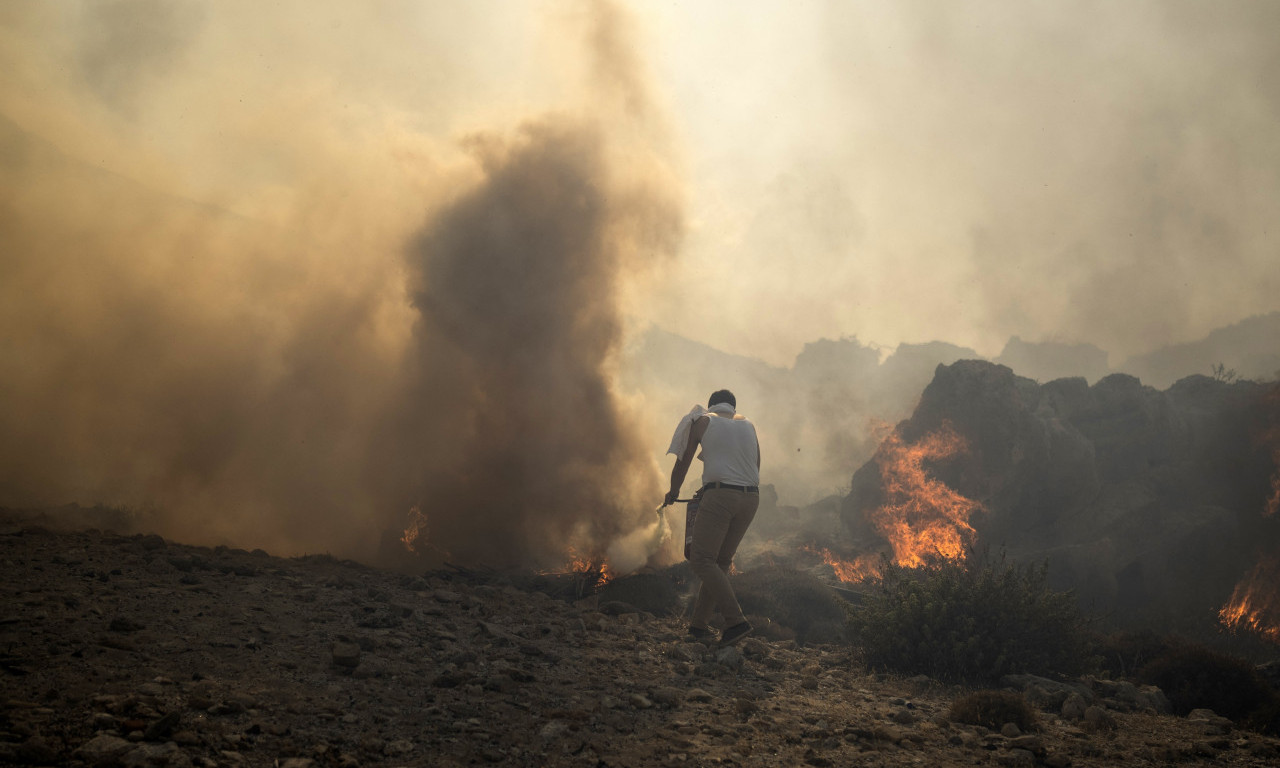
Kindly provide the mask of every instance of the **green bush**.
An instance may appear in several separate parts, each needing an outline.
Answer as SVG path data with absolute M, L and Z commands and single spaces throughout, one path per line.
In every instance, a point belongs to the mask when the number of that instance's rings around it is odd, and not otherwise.
M 841 603 L 830 587 L 817 578 L 792 568 L 770 566 L 735 575 L 730 579 L 744 614 L 764 616 L 794 632 L 798 642 L 840 642 L 845 618 Z
M 1139 673 L 1139 680 L 1162 688 L 1177 715 L 1185 715 L 1197 708 L 1212 709 L 1216 714 L 1236 720 L 1241 720 L 1270 703 L 1274 695 L 1250 662 L 1197 645 L 1190 645 L 1174 649 L 1142 668 Z
M 881 581 L 860 606 L 849 609 L 849 632 L 851 640 L 862 647 L 869 665 L 909 674 L 925 674 L 938 679 L 982 684 L 998 680 L 1002 675 L 1016 673 L 1076 675 L 1091 669 L 1096 661 L 1090 653 L 1084 620 L 1071 594 L 1051 591 L 1046 584 L 1047 566 L 1023 566 L 975 558 L 969 562 L 950 561 L 919 569 L 907 569 L 885 562 Z
M 1009 691 L 997 690 L 981 690 L 970 693 L 955 700 L 950 708 L 949 717 L 952 721 L 985 727 L 994 730 L 999 730 L 1007 723 L 1013 723 L 1024 732 L 1035 730 L 1038 726 L 1038 719 L 1036 713 L 1021 694 Z
M 1184 642 L 1172 637 L 1158 634 L 1151 630 L 1120 632 L 1100 637 L 1096 642 L 1096 650 L 1100 659 L 1103 671 L 1108 673 L 1114 678 L 1134 678 L 1140 669 L 1149 663 L 1183 646 Z

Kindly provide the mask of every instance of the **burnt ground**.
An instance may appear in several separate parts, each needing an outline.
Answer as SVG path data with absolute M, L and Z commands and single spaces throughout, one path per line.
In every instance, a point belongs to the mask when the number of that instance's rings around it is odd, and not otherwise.
M 63 533 L 0 522 L 0 682 L 0 760 L 28 764 L 222 766 L 434 765 L 631 766 L 657 765 L 872 766 L 1048 765 L 1055 766 L 1276 765 L 1280 760 L 1278 740 L 1235 729 L 1205 712 L 1188 719 L 1144 711 L 1131 700 L 1098 697 L 1088 717 L 1067 721 L 1059 713 L 1041 712 L 1039 731 L 999 732 L 948 721 L 949 706 L 964 690 L 921 679 L 868 674 L 849 646 L 804 647 L 752 638 L 727 651 L 684 641 L 680 620 L 560 600 L 507 583 L 477 584 L 462 578 L 404 576 L 322 556 L 281 559 L 259 552 L 179 545 L 153 536 L 124 536 L 94 531 Z

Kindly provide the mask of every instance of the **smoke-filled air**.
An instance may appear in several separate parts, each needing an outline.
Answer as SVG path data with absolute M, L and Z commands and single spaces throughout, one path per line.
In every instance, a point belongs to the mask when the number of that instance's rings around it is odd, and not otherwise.
M 369 561 L 551 569 L 577 557 L 623 572 L 677 560 L 680 522 L 656 513 L 671 463 L 662 453 L 679 416 L 723 386 L 758 426 L 770 503 L 799 506 L 862 490 L 894 503 L 889 474 L 854 475 L 866 461 L 916 451 L 915 474 L 954 495 L 921 467 L 936 457 L 881 424 L 909 417 L 939 364 L 987 357 L 1035 380 L 1130 373 L 1161 389 L 1190 374 L 1267 379 L 1280 369 L 1280 46 L 1280 4 L 1251 2 L 691 2 L 259 2 L 17 0 L 0 6 L 0 463 L 0 508 L 103 504 L 126 509 L 167 538 L 296 554 L 328 552 Z M 846 523 L 884 537 L 897 524 L 844 502 Z M 963 515 L 929 514 L 971 532 L 968 518 L 996 502 L 958 497 Z M 1006 487 L 966 476 L 972 488 Z
M 631 535 L 633 569 L 655 551 L 659 474 L 612 377 L 623 333 L 622 283 L 664 268 L 675 256 L 684 230 L 680 175 L 672 163 L 667 128 L 653 102 L 628 11 L 608 3 L 566 3 L 537 8 L 407 3 L 93 3 L 8 5 L 3 13 L 4 78 L 0 139 L 5 170 L 0 495 L 8 506 L 104 502 L 144 510 L 165 535 L 295 552 L 332 552 L 372 559 L 386 553 L 388 533 L 413 528 L 415 551 L 468 564 L 537 565 L 572 548 L 598 557 Z

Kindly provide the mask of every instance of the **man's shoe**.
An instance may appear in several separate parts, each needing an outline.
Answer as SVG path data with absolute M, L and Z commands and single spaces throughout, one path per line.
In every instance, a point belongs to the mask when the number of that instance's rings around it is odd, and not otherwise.
M 688 641 L 705 642 L 709 642 L 714 636 L 714 632 L 710 629 L 702 627 L 697 627 L 689 626 L 687 637 Z
M 720 642 L 721 645 L 728 645 L 732 644 L 746 636 L 752 632 L 753 628 L 748 622 L 745 621 L 727 628 L 723 631 Z

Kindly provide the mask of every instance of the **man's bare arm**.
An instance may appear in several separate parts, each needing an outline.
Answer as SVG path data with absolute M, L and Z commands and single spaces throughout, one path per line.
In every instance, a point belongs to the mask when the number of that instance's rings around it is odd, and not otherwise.
M 680 490 L 684 483 L 688 470 L 709 424 L 709 417 L 701 416 L 693 425 L 690 432 L 689 442 L 683 454 L 677 459 L 672 471 L 670 488 L 664 500 L 665 504 L 672 504 L 678 499 Z

